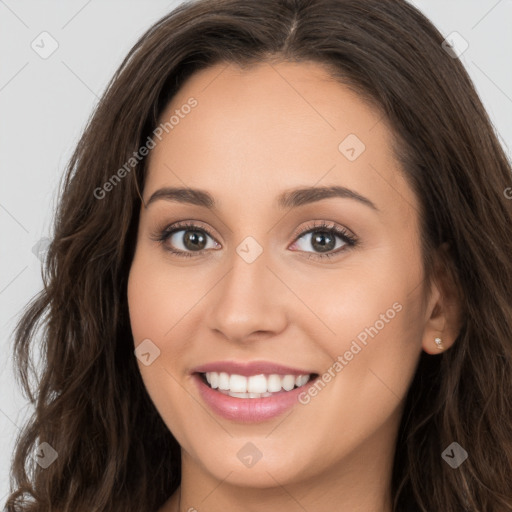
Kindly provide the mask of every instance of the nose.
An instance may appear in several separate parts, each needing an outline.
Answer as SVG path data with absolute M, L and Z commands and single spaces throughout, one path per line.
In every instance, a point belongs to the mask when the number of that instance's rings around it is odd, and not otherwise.
M 240 343 L 257 340 L 263 337 L 273 337 L 286 328 L 287 323 L 286 306 L 284 299 L 289 292 L 282 280 L 278 279 L 276 270 L 269 267 L 269 262 L 265 250 L 254 261 L 248 262 L 235 251 L 231 260 L 232 265 L 211 292 L 207 317 L 207 323 L 210 329 L 223 336 L 227 340 Z

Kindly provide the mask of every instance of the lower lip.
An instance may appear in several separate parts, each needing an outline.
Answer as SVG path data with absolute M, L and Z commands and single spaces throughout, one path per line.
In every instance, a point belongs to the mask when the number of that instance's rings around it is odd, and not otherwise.
M 309 387 L 314 380 L 310 380 L 305 386 L 288 391 L 283 391 L 276 393 L 269 397 L 259 398 L 237 398 L 226 395 L 215 390 L 208 386 L 202 379 L 199 374 L 194 374 L 193 377 L 197 384 L 200 393 L 203 399 L 215 413 L 229 420 L 245 423 L 249 423 L 260 422 L 274 418 L 282 414 L 293 407 L 298 401 L 299 394 Z

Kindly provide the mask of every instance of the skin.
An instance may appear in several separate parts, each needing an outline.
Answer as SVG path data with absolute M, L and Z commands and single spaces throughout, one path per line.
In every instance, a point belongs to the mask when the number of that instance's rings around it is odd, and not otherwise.
M 245 69 L 223 63 L 194 74 L 177 93 L 161 118 L 165 121 L 192 96 L 199 104 L 163 137 L 149 155 L 147 180 L 142 194 L 145 204 L 156 190 L 168 186 L 196 187 L 210 192 L 219 204 L 218 210 L 161 199 L 141 208 L 137 244 L 128 283 L 130 317 L 135 346 L 148 337 L 161 351 L 149 367 L 138 362 L 142 378 L 159 413 L 182 447 L 182 484 L 159 511 L 297 511 L 310 510 L 391 511 L 390 480 L 397 433 L 405 399 L 422 350 L 436 355 L 435 337 L 440 335 L 447 350 L 458 334 L 457 307 L 449 304 L 452 284 L 439 274 L 428 291 L 422 266 L 419 232 L 418 202 L 391 151 L 391 131 L 382 115 L 337 81 L 318 63 L 264 63 Z M 223 360 L 275 362 L 324 374 L 364 329 L 375 324 L 396 302 L 403 307 L 307 405 L 298 404 L 279 417 L 251 425 L 225 419 L 208 409 L 197 390 L 189 371 L 200 364 Z M 372 201 L 378 211 L 352 198 L 331 198 L 285 210 L 275 206 L 276 197 L 285 190 L 300 186 L 346 186 Z M 327 221 L 356 235 L 360 244 L 343 250 L 331 259 L 307 259 L 321 254 L 309 233 L 294 238 L 294 233 L 308 231 L 313 221 Z M 208 230 L 206 252 L 186 259 L 169 253 L 169 246 L 186 251 L 182 232 L 161 244 L 152 237 L 177 221 L 190 221 Z M 349 134 L 356 134 L 367 148 L 352 162 L 337 147 Z M 249 235 L 264 249 L 250 265 L 236 253 L 236 247 Z M 244 467 L 236 453 L 249 441 L 263 454 L 252 468 Z M 335 253 L 345 242 L 336 237 Z

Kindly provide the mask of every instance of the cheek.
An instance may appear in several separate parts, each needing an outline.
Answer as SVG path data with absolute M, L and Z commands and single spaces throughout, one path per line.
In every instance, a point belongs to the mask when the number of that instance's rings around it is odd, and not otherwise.
M 190 406 L 190 397 L 180 381 L 182 377 L 178 364 L 182 350 L 174 343 L 171 351 L 163 341 L 170 334 L 166 334 L 179 321 L 176 304 L 183 305 L 183 301 L 178 300 L 183 294 L 175 282 L 169 283 L 163 268 L 154 259 L 150 260 L 147 252 L 139 251 L 135 256 L 130 271 L 128 282 L 128 301 L 131 327 L 135 348 L 150 340 L 157 348 L 156 356 L 151 358 L 151 362 L 148 366 L 137 360 L 140 373 L 149 396 L 164 422 L 181 445 L 194 425 L 185 425 L 184 418 L 175 412 L 187 410 Z
M 287 282 L 295 282 L 294 292 L 303 299 L 312 314 L 304 314 L 304 308 L 296 307 L 293 322 L 309 333 L 308 338 L 323 348 L 331 360 L 349 351 L 355 342 L 362 347 L 357 359 L 362 359 L 363 352 L 370 354 L 374 352 L 381 360 L 386 353 L 400 352 L 416 341 L 421 330 L 421 302 L 419 294 L 423 277 L 421 265 L 415 263 L 419 257 L 411 251 L 400 255 L 390 247 L 375 248 L 359 260 L 355 258 L 339 269 L 311 271 L 308 278 L 294 276 L 290 272 L 286 277 Z M 357 345 L 352 352 L 358 350 Z
M 128 282 L 128 299 L 130 318 L 135 344 L 146 338 L 162 340 L 175 323 L 185 314 L 188 301 L 186 297 L 190 289 L 182 284 L 179 279 L 180 271 L 170 272 L 169 267 L 162 258 L 155 258 L 147 248 L 141 247 L 136 253 L 131 267 Z
M 296 316 L 295 321 L 323 353 L 325 386 L 331 390 L 327 393 L 319 392 L 333 403 L 344 404 L 356 413 L 351 424 L 354 428 L 354 435 L 365 425 L 356 418 L 367 418 L 367 410 L 373 411 L 377 422 L 385 419 L 405 395 L 410 384 L 421 350 L 422 320 L 421 292 L 422 288 L 422 266 L 418 264 L 419 254 L 409 252 L 401 255 L 387 247 L 369 253 L 364 263 L 345 268 L 336 275 L 317 280 L 315 288 L 309 281 L 298 293 L 314 306 L 315 319 L 311 314 L 309 322 Z M 327 401 L 324 407 L 319 407 L 318 414 L 333 415 L 346 422 L 346 408 L 327 407 Z

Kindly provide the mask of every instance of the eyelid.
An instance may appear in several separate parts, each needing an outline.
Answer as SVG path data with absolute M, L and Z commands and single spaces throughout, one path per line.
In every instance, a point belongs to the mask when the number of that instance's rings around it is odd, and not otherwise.
M 212 233 L 210 229 L 204 226 L 201 221 L 191 220 L 186 221 L 178 221 L 174 223 L 168 225 L 162 229 L 160 229 L 150 235 L 150 238 L 156 241 L 164 242 L 174 234 L 177 232 L 190 230 L 201 231 L 207 234 L 210 238 L 214 240 L 216 244 L 220 244 Z M 199 254 L 203 251 L 197 251 L 197 254 Z
M 218 244 L 217 237 L 212 234 L 212 230 L 204 225 L 201 221 L 194 220 L 179 221 L 166 225 L 161 229 L 157 229 L 156 233 L 153 234 L 152 237 L 158 237 L 161 235 L 170 235 L 178 231 L 185 230 L 195 230 L 204 232 Z
M 312 232 L 323 230 L 328 231 L 340 232 L 347 238 L 353 241 L 354 243 L 358 241 L 358 237 L 354 232 L 343 226 L 339 225 L 334 222 L 330 221 L 325 221 L 314 221 L 307 227 L 300 227 L 295 230 L 292 236 L 293 238 L 293 243 L 303 236 Z M 344 237 L 339 234 L 338 233 L 337 236 Z

